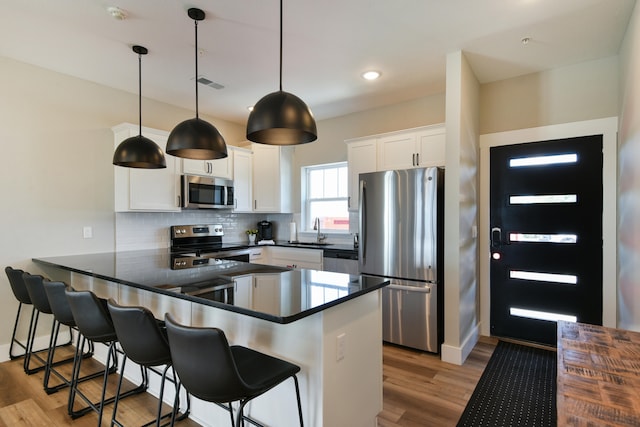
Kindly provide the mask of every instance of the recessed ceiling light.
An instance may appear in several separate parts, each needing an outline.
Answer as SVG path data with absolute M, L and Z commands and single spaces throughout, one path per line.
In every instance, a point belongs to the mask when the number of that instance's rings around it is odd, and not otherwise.
M 530 37 L 525 37 L 521 39 L 521 43 L 526 46 L 526 45 L 530 43 L 531 39 Z
M 122 20 L 126 19 L 127 16 L 126 12 L 122 9 L 116 6 L 109 6 L 111 7 L 107 7 L 107 11 L 113 18 L 118 20 Z
M 367 80 L 375 80 L 380 77 L 381 73 L 377 71 L 367 71 L 362 74 L 362 77 Z

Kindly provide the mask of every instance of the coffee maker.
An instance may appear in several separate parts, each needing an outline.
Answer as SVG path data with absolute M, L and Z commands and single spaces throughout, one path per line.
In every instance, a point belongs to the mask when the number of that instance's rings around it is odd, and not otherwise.
M 269 241 L 273 240 L 273 224 L 268 221 L 265 220 L 258 222 L 257 226 L 258 232 L 258 236 L 257 241 Z

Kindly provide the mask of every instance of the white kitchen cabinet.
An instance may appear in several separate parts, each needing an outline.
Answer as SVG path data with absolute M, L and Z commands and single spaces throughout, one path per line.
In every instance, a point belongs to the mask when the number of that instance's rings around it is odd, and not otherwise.
M 233 164 L 234 196 L 234 212 L 253 212 L 253 203 L 252 178 L 253 174 L 252 169 L 253 160 L 251 151 L 240 148 L 234 149 Z
M 250 275 L 243 276 L 236 276 L 233 278 L 234 286 L 234 305 L 245 308 L 251 308 L 253 304 L 253 277 Z
M 167 167 L 163 169 L 143 169 L 114 166 L 114 202 L 116 212 L 141 211 L 157 212 L 170 211 L 180 211 L 180 161 L 176 157 L 165 154 Z M 127 123 L 123 123 L 112 128 L 114 135 L 114 151 L 121 142 L 127 138 L 138 135 L 139 126 Z M 166 148 L 166 143 L 168 136 L 168 132 L 142 127 L 142 135 L 156 142 L 164 151 Z
M 250 263 L 268 265 L 269 263 L 268 248 L 261 246 L 260 246 L 250 249 L 249 260 Z
M 303 268 L 317 270 L 323 270 L 323 251 L 316 249 L 303 249 L 291 247 L 283 247 L 273 246 L 269 248 L 269 264 L 276 266 L 292 268 Z
M 380 136 L 378 140 L 378 146 L 377 169 L 381 171 L 384 170 L 393 170 L 435 166 L 444 166 L 445 162 L 445 129 L 443 125 L 436 125 L 408 130 Z
M 253 212 L 262 212 L 292 213 L 292 202 L 291 195 L 292 185 L 293 147 L 279 146 L 271 146 L 259 144 L 252 144 L 253 160 Z
M 406 169 L 416 167 L 416 155 L 417 149 L 415 132 L 404 132 L 378 138 L 378 147 L 379 153 L 377 165 L 377 170 L 381 171 L 386 170 Z
M 233 179 L 233 158 L 234 150 L 231 146 L 227 146 L 228 155 L 226 158 L 211 160 L 182 159 L 182 173 L 187 174 L 205 176 L 210 176 L 229 179 Z
M 350 140 L 346 141 L 347 145 L 348 167 L 349 174 L 348 187 L 348 209 L 357 211 L 359 206 L 359 174 L 363 173 L 376 171 L 377 143 L 377 138 L 373 137 L 371 138 Z
M 418 167 L 430 167 L 434 166 L 445 167 L 446 139 L 446 133 L 444 125 L 439 125 L 437 126 L 430 126 L 417 131 L 416 136 L 419 156 L 418 163 Z
M 253 286 L 252 305 L 254 310 L 257 311 L 269 313 L 280 313 L 280 306 L 281 302 L 280 291 L 280 274 L 263 274 L 257 273 L 253 275 Z

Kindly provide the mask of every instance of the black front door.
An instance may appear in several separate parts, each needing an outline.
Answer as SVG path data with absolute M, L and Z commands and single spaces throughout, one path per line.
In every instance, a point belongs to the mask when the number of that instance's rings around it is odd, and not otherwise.
M 491 300 L 491 335 L 556 345 L 556 321 L 560 319 L 602 325 L 603 263 L 602 240 L 602 135 L 520 144 L 491 148 L 490 154 Z

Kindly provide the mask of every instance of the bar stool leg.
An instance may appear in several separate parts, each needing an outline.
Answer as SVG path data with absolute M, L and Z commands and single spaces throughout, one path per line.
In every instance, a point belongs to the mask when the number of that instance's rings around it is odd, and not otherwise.
M 37 326 L 40 312 L 34 308 L 33 308 L 30 325 L 28 330 L 27 347 L 23 364 L 23 368 L 25 372 L 29 375 L 40 371 L 44 369 L 44 366 L 39 367 L 35 368 L 30 368 L 30 364 L 33 351 L 33 347 L 37 330 Z
M 26 345 L 20 342 L 16 337 L 20 316 L 22 309 L 23 304 L 24 303 L 20 302 L 18 308 L 15 321 L 11 339 L 9 352 L 10 360 L 13 360 L 22 357 L 26 356 L 26 352 L 28 344 L 28 338 Z M 14 344 L 18 344 L 18 346 L 22 347 L 25 351 L 24 353 L 15 355 L 13 352 Z M 30 325 L 32 325 L 35 312 L 32 310 L 30 322 Z M 30 328 L 29 330 L 28 336 L 30 336 Z

